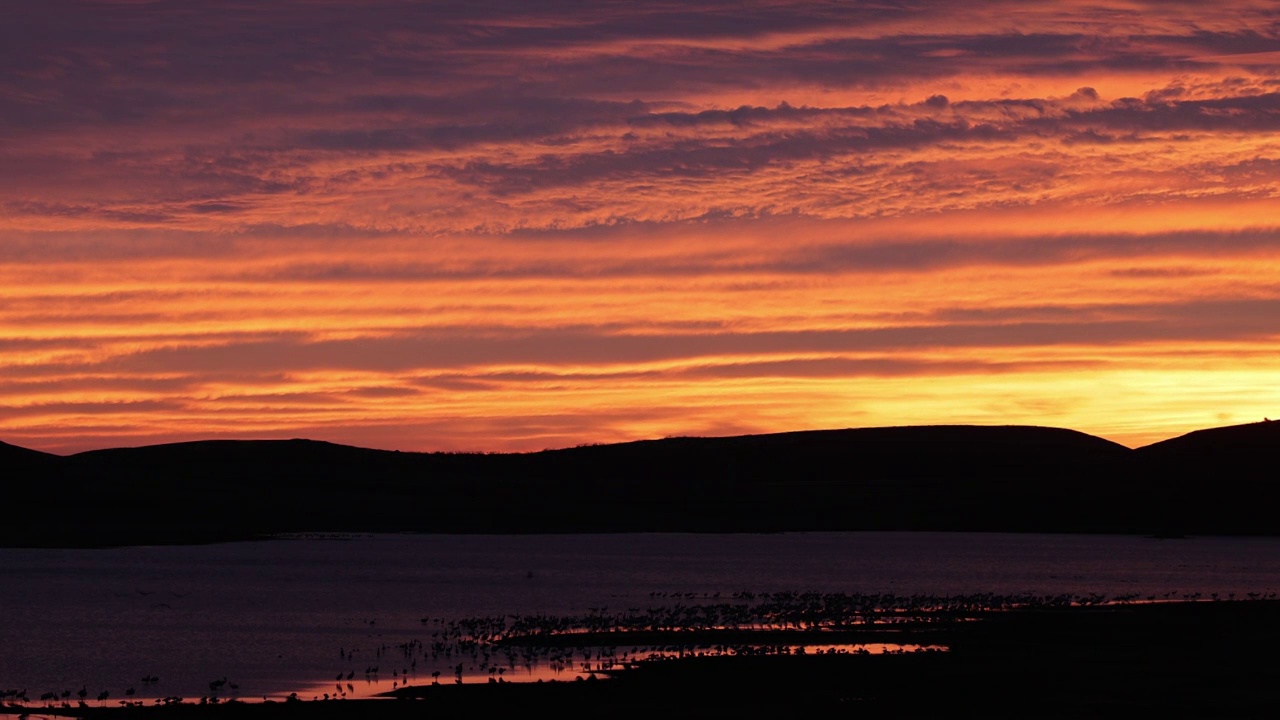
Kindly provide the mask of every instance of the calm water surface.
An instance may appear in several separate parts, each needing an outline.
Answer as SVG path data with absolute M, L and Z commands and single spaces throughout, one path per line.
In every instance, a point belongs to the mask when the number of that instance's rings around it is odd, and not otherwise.
M 1121 536 L 912 533 L 791 533 L 751 535 L 653 534 L 523 536 L 373 536 L 287 539 L 190 547 L 143 547 L 97 550 L 0 550 L 0 689 L 26 689 L 33 700 L 44 692 L 86 689 L 90 702 L 104 689 L 116 703 L 131 686 L 138 697 L 201 697 L 211 681 L 227 677 L 244 699 L 333 691 L 336 674 L 354 672 L 352 696 L 391 690 L 394 646 L 414 640 L 427 641 L 438 621 L 517 614 L 580 615 L 595 609 L 671 605 L 670 594 L 798 591 L 951 595 L 983 593 L 1157 595 L 1270 593 L 1280 590 L 1280 538 L 1198 538 L 1166 540 Z M 415 668 L 414 683 L 430 682 L 429 668 Z M 364 669 L 382 663 L 382 673 L 366 681 Z M 142 685 L 144 676 L 159 676 L 159 683 Z

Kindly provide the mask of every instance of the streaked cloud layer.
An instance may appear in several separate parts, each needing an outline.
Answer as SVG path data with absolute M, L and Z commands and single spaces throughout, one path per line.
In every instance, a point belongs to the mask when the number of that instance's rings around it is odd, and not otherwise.
M 1252 421 L 1280 410 L 1280 16 L 1272 2 L 580 2 L 172 2 L 68 0 L 7 8 L 0 46 L 0 439 L 52 451 L 212 437 L 310 437 L 375 447 L 423 450 L 522 450 L 683 434 L 711 435 L 914 423 L 1021 423 L 1073 427 L 1134 446 L 1207 425 Z

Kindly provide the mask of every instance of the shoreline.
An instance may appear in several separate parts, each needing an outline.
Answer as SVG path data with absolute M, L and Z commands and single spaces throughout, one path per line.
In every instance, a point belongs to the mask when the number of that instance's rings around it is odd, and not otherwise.
M 820 529 L 740 530 L 707 530 L 673 529 L 660 530 L 606 529 L 584 532 L 558 530 L 468 531 L 396 530 L 324 531 L 294 531 L 222 536 L 164 538 L 141 541 L 130 539 L 123 540 L 76 538 L 66 538 L 62 542 L 46 544 L 10 543 L 0 535 L 0 550 L 67 551 L 90 550 L 125 550 L 141 548 L 200 547 L 216 545 L 300 541 L 346 542 L 382 538 L 413 537 L 522 537 L 664 535 L 723 536 L 727 535 L 756 536 L 836 534 L 842 535 L 869 534 L 926 535 L 1108 537 L 1141 539 L 1166 542 L 1224 539 L 1235 540 L 1274 540 L 1280 537 L 1280 533 L 1229 532 L 1183 533 L 1159 533 L 1142 530 L 1070 531 L 1009 530 L 889 529 Z
M 270 702 L 225 701 L 214 704 L 147 705 L 139 707 L 44 708 L 35 703 L 3 709 L 7 713 L 100 720 L 214 718 L 232 720 L 311 718 L 353 718 L 392 719 L 448 713 L 492 714 L 543 709 L 559 712 L 592 712 L 606 707 L 614 717 L 651 717 L 655 714 L 754 717 L 832 712 L 861 713 L 882 717 L 933 717 L 972 708 L 987 717 L 1121 717 L 1138 710 L 1171 713 L 1179 717 L 1249 717 L 1273 715 L 1278 706 L 1272 690 L 1280 669 L 1274 646 L 1280 638 L 1280 600 L 1241 599 L 1030 608 L 987 612 L 976 622 L 947 623 L 925 631 L 947 646 L 947 651 L 873 654 L 822 654 L 698 655 L 637 663 L 594 680 L 416 685 L 396 690 L 384 698 Z M 674 630 L 662 638 L 703 645 L 712 638 Z

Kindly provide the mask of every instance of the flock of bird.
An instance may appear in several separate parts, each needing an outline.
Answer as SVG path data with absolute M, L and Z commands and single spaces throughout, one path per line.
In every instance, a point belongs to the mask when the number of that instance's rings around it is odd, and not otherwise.
M 59 691 L 47 691 L 38 696 L 38 701 L 48 708 L 56 705 L 70 709 L 73 695 L 78 707 L 87 707 L 88 698 L 92 695 L 84 685 L 77 691 L 66 689 Z M 23 705 L 32 701 L 26 689 L 18 690 L 11 689 L 0 692 L 0 701 L 8 701 L 9 705 Z M 135 703 L 133 699 L 137 693 L 135 687 L 128 687 L 124 692 L 125 699 L 118 702 L 126 705 Z M 111 698 L 110 690 L 102 690 L 94 696 L 98 703 L 104 703 Z M 153 684 L 159 681 L 157 676 L 148 675 L 141 678 L 140 682 L 145 685 Z
M 682 657 L 771 653 L 868 652 L 866 646 L 785 642 L 769 635 L 770 631 L 828 631 L 866 629 L 896 623 L 926 624 L 979 618 L 982 614 L 1020 608 L 1080 607 L 1141 602 L 1236 600 L 1235 593 L 1208 596 L 1172 591 L 1159 595 L 1051 595 L 1015 594 L 921 595 L 796 592 L 757 593 L 745 591 L 728 594 L 650 593 L 651 606 L 616 609 L 595 606 L 582 615 L 558 616 L 544 614 L 488 616 L 454 619 L 422 617 L 419 634 L 401 643 L 337 650 L 342 667 L 333 677 L 333 689 L 308 692 L 316 701 L 342 699 L 382 689 L 386 676 L 383 667 L 389 667 L 393 690 L 449 678 L 456 684 L 472 681 L 499 683 L 514 679 L 583 679 L 645 661 Z M 102 706 L 113 700 L 109 690 L 92 693 L 84 685 L 78 690 L 47 691 L 33 698 L 24 690 L 0 690 L 0 708 L 87 706 L 92 697 Z M 239 699 L 239 686 L 223 677 L 208 682 L 209 692 L 194 702 L 205 704 Z M 944 650 L 938 646 L 882 645 L 877 651 L 898 652 Z M 131 686 L 115 702 L 124 705 L 143 704 Z M 734 642 L 713 642 L 708 639 L 718 632 L 736 632 Z M 181 696 L 149 697 L 154 704 L 185 703 Z M 149 689 L 161 680 L 150 673 L 139 681 Z M 1276 599 L 1277 593 L 1250 593 L 1249 600 Z M 299 700 L 296 691 L 284 699 Z

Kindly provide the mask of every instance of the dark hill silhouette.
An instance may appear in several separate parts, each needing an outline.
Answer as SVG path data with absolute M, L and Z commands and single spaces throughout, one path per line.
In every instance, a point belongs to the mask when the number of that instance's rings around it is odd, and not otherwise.
M 1187 434 L 1139 448 L 1137 452 L 1150 457 L 1179 462 L 1216 463 L 1226 459 L 1234 462 L 1243 459 L 1250 460 L 1249 464 L 1270 462 L 1274 463 L 1280 453 L 1280 421 L 1264 421 L 1246 424 L 1198 430 Z M 1259 464 L 1257 470 L 1274 470 L 1274 464 L 1269 468 L 1264 464 Z
M 1214 533 L 1248 532 L 1253 533 L 1275 533 L 1280 525 L 1275 509 L 1280 491 L 1280 422 L 1263 422 L 1201 430 L 1137 449 L 1135 454 L 1149 476 L 1160 480 L 1155 500 L 1167 522 L 1166 533 L 1173 534 L 1193 532 Z
M 6 443 L 0 441 L 0 466 L 7 467 L 37 467 L 50 464 L 62 460 L 59 456 L 37 451 Z
M 66 460 L 62 457 L 0 442 L 0 477 L 5 478 L 3 494 L 0 498 L 0 506 L 7 516 L 26 508 L 39 508 L 52 490 L 44 481 L 59 476 L 58 470 Z M 0 529 L 0 541 L 5 537 Z
M 922 426 L 814 431 L 717 438 L 682 437 L 514 454 L 388 452 L 313 441 L 207 441 L 93 451 L 61 457 L 0 445 L 0 463 L 21 478 L 15 504 L 28 510 L 10 513 L 0 532 L 3 545 L 80 545 L 193 542 L 248 538 L 283 532 L 599 532 L 632 531 L 755 532 L 814 530 L 930 530 L 1161 533 L 1278 533 L 1280 521 L 1265 516 L 1269 489 L 1249 467 L 1274 455 L 1280 422 L 1203 431 L 1138 450 L 1072 430 L 1021 426 Z M 1216 494 L 1223 485 L 1254 488 L 1245 495 Z

